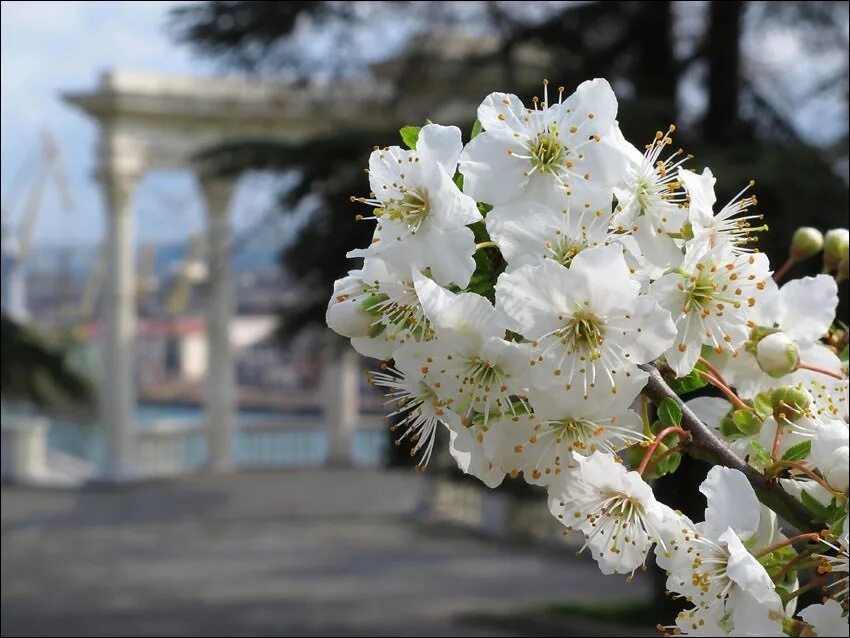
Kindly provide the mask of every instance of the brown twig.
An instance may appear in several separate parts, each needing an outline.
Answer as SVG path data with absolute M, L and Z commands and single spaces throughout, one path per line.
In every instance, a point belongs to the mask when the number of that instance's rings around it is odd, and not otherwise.
M 798 566 L 802 562 L 808 558 L 811 557 L 815 550 L 810 549 L 806 549 L 787 562 L 785 564 L 782 568 L 772 579 L 775 583 L 780 583 L 792 569 Z
M 781 540 L 762 549 L 755 555 L 756 558 L 760 558 L 766 555 L 774 552 L 782 548 L 795 543 L 804 541 L 813 542 L 819 541 L 821 537 L 819 533 L 812 532 L 802 534 Z
M 795 499 L 781 488 L 778 482 L 769 480 L 732 452 L 726 445 L 709 427 L 705 425 L 668 385 L 657 368 L 649 363 L 639 366 L 650 375 L 644 393 L 658 404 L 666 398 L 676 401 L 682 411 L 682 427 L 690 432 L 692 440 L 686 447 L 686 451 L 699 451 L 709 456 L 718 464 L 741 471 L 747 478 L 761 501 L 798 530 L 816 532 L 821 530 L 812 521 L 811 514 Z
M 682 428 L 674 426 L 670 426 L 661 431 L 655 438 L 646 451 L 642 460 L 637 469 L 638 474 L 643 475 L 652 456 L 665 437 L 671 434 L 677 434 L 683 440 L 687 440 L 691 438 L 691 434 Z

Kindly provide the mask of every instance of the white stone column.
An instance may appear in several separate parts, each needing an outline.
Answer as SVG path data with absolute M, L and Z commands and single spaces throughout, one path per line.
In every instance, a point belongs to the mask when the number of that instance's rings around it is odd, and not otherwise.
M 324 418 L 328 439 L 328 461 L 331 465 L 342 466 L 351 465 L 351 447 L 360 416 L 360 404 L 359 381 L 360 375 L 357 353 L 348 346 L 341 355 L 334 358 L 331 347 L 326 348 L 322 380 L 321 394 L 324 405 Z
M 132 198 L 138 175 L 108 171 L 100 175 L 107 205 L 106 268 L 105 288 L 103 298 L 103 335 L 102 339 L 103 373 L 100 390 L 101 421 L 106 433 L 107 447 L 104 479 L 119 481 L 129 478 L 133 474 L 132 459 L 133 424 L 135 411 L 134 349 L 136 322 L 134 231 Z
M 200 176 L 200 184 L 207 211 L 207 355 L 206 408 L 209 452 L 208 469 L 218 472 L 226 471 L 233 467 L 233 440 L 236 424 L 236 403 L 234 369 L 230 337 L 230 325 L 234 310 L 234 291 L 231 258 L 231 238 L 229 220 L 229 212 L 234 186 L 234 179 Z

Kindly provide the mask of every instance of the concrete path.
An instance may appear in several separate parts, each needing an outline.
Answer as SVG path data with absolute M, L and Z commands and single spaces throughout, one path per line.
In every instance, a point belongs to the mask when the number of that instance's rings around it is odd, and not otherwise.
M 637 576 L 631 585 L 619 578 L 602 576 L 588 559 L 577 559 L 569 552 L 484 540 L 470 533 L 419 525 L 414 515 L 426 488 L 426 478 L 411 472 L 317 470 L 194 477 L 108 489 L 50 491 L 2 488 L 2 636 L 256 636 L 289 635 L 406 636 L 609 635 L 635 635 L 626 629 L 565 621 L 562 628 L 543 629 L 518 622 L 514 614 L 556 601 L 608 602 L 647 596 L 649 575 Z

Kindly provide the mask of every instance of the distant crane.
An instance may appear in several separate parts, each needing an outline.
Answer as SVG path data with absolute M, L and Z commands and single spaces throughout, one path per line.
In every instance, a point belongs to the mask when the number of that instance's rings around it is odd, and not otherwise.
M 78 340 L 84 340 L 87 335 L 86 330 L 87 325 L 94 317 L 100 297 L 104 281 L 106 261 L 104 248 L 101 246 L 91 264 L 82 291 L 79 302 L 74 310 L 71 331 L 72 336 Z M 145 304 L 152 293 L 156 292 L 159 286 L 159 281 L 155 271 L 155 264 L 157 249 L 155 244 L 147 242 L 142 244 L 139 249 L 138 262 L 138 273 L 136 289 L 136 296 L 139 306 Z
M 156 265 L 157 245 L 151 242 L 146 242 L 141 244 L 139 248 L 137 272 L 136 287 L 136 297 L 140 312 L 143 312 L 145 308 L 150 307 L 148 301 L 153 293 L 157 292 L 159 288 L 159 279 L 156 273 Z
M 203 235 L 199 234 L 190 237 L 186 254 L 183 260 L 178 266 L 176 274 L 166 299 L 166 307 L 169 314 L 173 316 L 183 314 L 188 307 L 193 287 L 203 284 L 207 278 L 207 266 L 204 257 L 206 250 L 206 241 Z
M 2 256 L 3 265 L 2 280 L 2 309 L 18 321 L 28 318 L 26 280 L 24 265 L 29 255 L 33 237 L 42 203 L 44 194 L 51 178 L 57 188 L 63 208 L 69 210 L 74 205 L 68 187 L 60 150 L 53 137 L 48 133 L 44 133 L 42 139 L 40 165 L 18 226 L 17 233 L 4 232 Z M 3 217 L 8 219 L 8 212 L 3 209 Z

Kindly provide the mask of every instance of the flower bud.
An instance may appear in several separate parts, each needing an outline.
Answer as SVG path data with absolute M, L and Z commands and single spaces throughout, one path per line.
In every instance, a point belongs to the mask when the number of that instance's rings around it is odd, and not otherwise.
M 824 238 L 821 232 L 815 228 L 809 227 L 800 227 L 795 232 L 792 238 L 790 250 L 791 257 L 796 261 L 801 261 L 809 258 L 817 254 L 823 249 L 824 243 Z
M 778 331 L 764 337 L 757 343 L 756 352 L 756 357 L 758 364 L 762 371 L 774 378 L 782 377 L 795 371 L 799 363 L 799 356 L 797 346 L 784 332 Z
M 771 404 L 774 418 L 778 421 L 794 421 L 804 414 L 810 405 L 811 399 L 808 393 L 801 389 L 791 386 L 787 386 L 778 389 L 773 392 L 771 396 Z
M 327 309 L 326 318 L 327 325 L 338 334 L 349 338 L 369 336 L 371 328 L 372 320 L 367 313 L 363 311 L 360 302 L 357 298 L 340 296 L 333 301 Z
M 361 306 L 363 290 L 362 280 L 350 275 L 337 280 L 334 284 L 334 292 L 329 302 L 326 314 L 326 323 L 333 330 L 342 336 L 350 338 L 368 336 L 371 326 L 372 320 Z
M 848 229 L 841 228 L 828 231 L 824 238 L 824 267 L 829 272 L 837 268 L 842 259 L 847 258 L 850 247 L 850 232 Z

